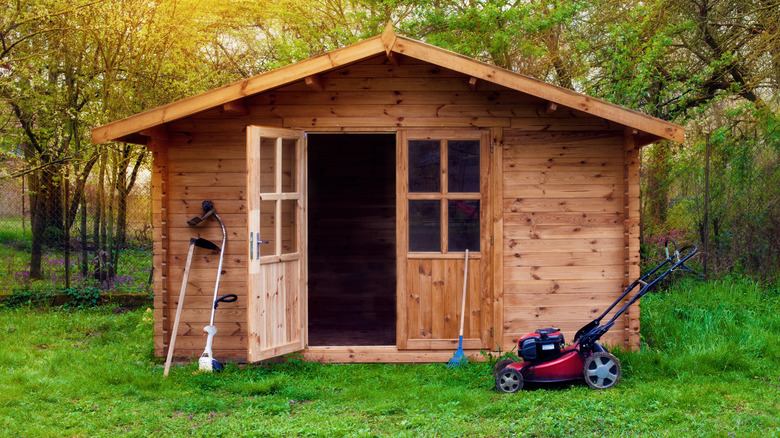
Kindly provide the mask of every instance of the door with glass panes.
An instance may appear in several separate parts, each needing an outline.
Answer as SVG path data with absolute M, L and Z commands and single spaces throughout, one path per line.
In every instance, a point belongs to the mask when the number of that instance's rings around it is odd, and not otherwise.
M 488 131 L 431 130 L 421 131 L 407 130 L 399 132 L 397 152 L 398 173 L 397 178 L 397 269 L 398 275 L 397 308 L 398 312 L 397 341 L 398 349 L 450 349 L 458 344 L 464 281 L 465 253 L 468 248 L 468 275 L 466 279 L 466 307 L 464 325 L 464 349 L 489 348 L 491 305 L 488 279 L 490 250 L 488 194 L 489 136 Z
M 305 138 L 303 132 L 287 129 L 247 126 L 247 270 L 248 360 L 255 362 L 304 349 L 305 331 L 305 285 L 305 178 Z

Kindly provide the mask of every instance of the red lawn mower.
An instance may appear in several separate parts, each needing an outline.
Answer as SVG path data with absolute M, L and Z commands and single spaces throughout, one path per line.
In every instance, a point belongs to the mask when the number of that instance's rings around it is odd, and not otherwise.
M 558 328 L 543 328 L 524 336 L 518 340 L 518 353 L 522 360 L 518 362 L 508 358 L 500 360 L 495 366 L 495 385 L 500 392 L 514 393 L 520 390 L 526 382 L 563 382 L 584 379 L 586 384 L 592 389 L 607 389 L 613 387 L 618 381 L 621 375 L 621 366 L 618 359 L 607 351 L 598 341 L 614 325 L 616 320 L 633 304 L 671 273 L 678 270 L 697 273 L 684 264 L 699 251 L 696 246 L 685 246 L 679 250 L 673 240 L 674 253 L 670 255 L 669 240 L 665 244 L 666 259 L 644 276 L 633 282 L 609 308 L 597 318 L 579 329 L 571 346 L 563 349 L 564 341 L 563 335 Z M 640 290 L 602 326 L 600 321 L 622 300 L 638 286 Z M 665 266 L 670 264 L 665 271 L 659 272 Z

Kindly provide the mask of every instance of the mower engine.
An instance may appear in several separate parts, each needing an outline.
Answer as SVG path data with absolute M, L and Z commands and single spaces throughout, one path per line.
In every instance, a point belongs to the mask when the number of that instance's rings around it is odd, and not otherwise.
M 543 328 L 525 336 L 518 340 L 518 352 L 525 362 L 535 362 L 549 360 L 560 356 L 564 341 L 564 337 L 558 328 Z

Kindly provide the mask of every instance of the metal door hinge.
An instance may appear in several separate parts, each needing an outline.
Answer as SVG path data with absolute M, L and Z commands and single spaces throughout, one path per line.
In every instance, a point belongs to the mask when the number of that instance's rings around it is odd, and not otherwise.
M 494 327 L 491 326 L 490 329 L 490 337 L 493 338 L 494 336 Z
M 492 234 L 490 237 L 490 242 L 491 246 L 494 245 L 494 237 Z

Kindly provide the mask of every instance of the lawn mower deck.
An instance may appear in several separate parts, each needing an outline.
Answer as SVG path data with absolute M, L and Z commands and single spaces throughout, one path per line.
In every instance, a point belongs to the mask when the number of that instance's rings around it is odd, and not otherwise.
M 621 376 L 622 369 L 619 360 L 597 341 L 615 324 L 618 317 L 645 294 L 651 290 L 664 278 L 677 269 L 696 273 L 683 264 L 697 252 L 697 246 L 687 246 L 679 250 L 674 242 L 674 254 L 670 256 L 668 240 L 665 245 L 666 259 L 644 276 L 632 283 L 601 315 L 578 330 L 571 346 L 564 348 L 565 340 L 559 328 L 543 328 L 524 336 L 518 340 L 518 355 L 523 359 L 519 362 L 509 358 L 498 361 L 494 368 L 496 389 L 502 392 L 511 393 L 519 391 L 525 382 L 546 383 L 584 380 L 591 389 L 608 389 L 617 384 Z M 622 300 L 638 286 L 640 290 L 602 326 L 601 321 Z M 659 272 L 666 264 L 672 264 L 665 271 Z

